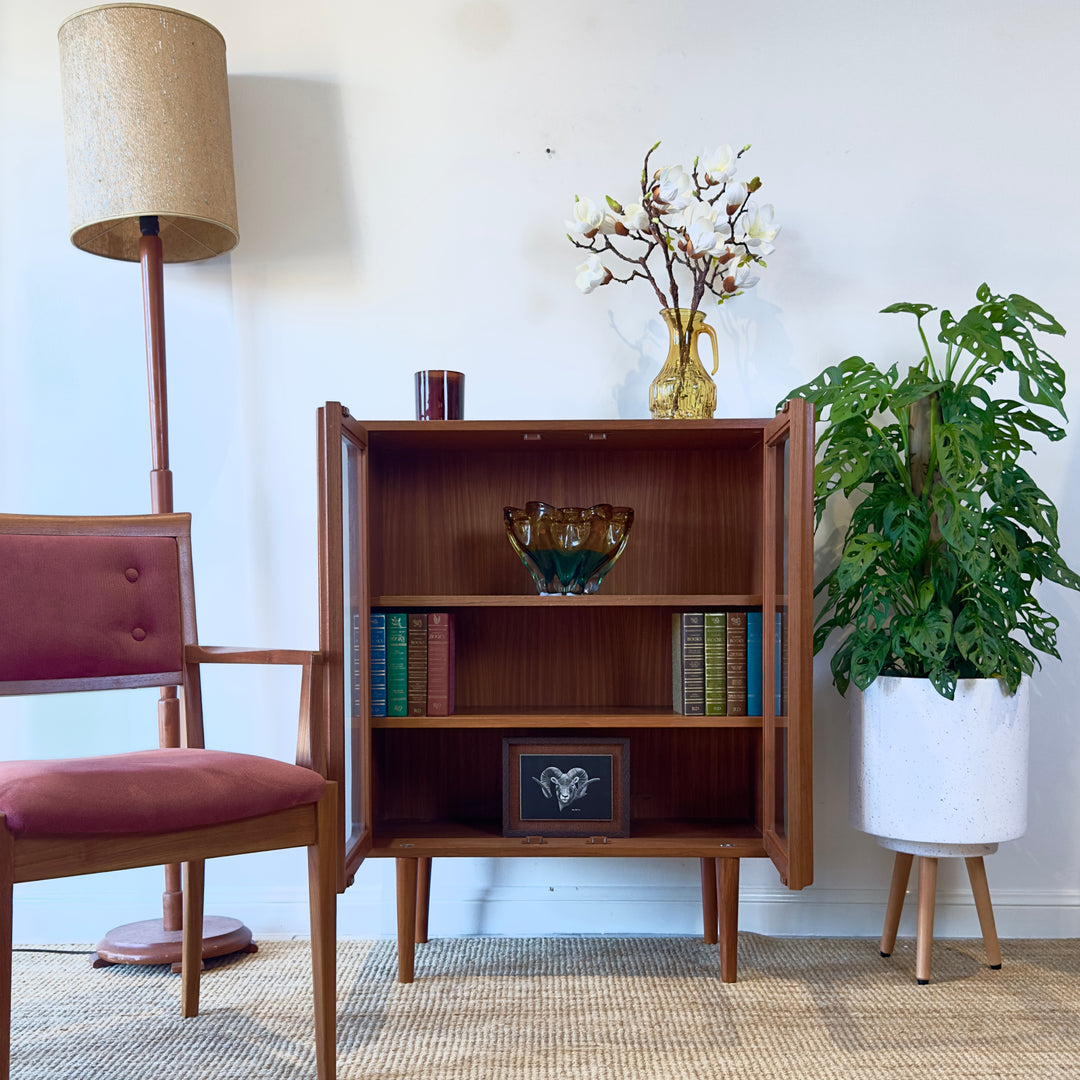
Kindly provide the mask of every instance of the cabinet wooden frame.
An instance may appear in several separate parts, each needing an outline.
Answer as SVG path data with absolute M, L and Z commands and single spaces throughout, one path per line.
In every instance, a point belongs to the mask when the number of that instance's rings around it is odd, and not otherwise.
M 811 695 L 813 410 L 807 402 L 793 400 L 774 418 L 701 421 L 357 421 L 336 401 L 319 410 L 320 644 L 325 657 L 330 776 L 343 784 L 341 889 L 367 856 L 422 860 L 437 856 L 692 856 L 710 860 L 768 856 L 790 888 L 812 883 Z M 506 737 L 589 737 L 633 738 L 634 772 L 629 801 L 630 835 L 591 845 L 588 837 L 546 838 L 537 846 L 501 833 L 501 746 Z M 689 717 L 672 712 L 669 621 L 674 612 L 761 608 L 765 627 L 782 616 L 786 715 L 777 715 L 772 694 L 765 693 L 762 717 Z M 635 524 L 625 551 L 595 596 L 540 597 L 506 539 L 501 508 L 535 499 L 559 505 L 619 504 L 635 508 Z M 373 611 L 454 611 L 456 623 L 456 712 L 451 717 L 370 717 L 367 622 Z M 772 634 L 764 634 L 763 676 L 767 687 L 780 660 Z

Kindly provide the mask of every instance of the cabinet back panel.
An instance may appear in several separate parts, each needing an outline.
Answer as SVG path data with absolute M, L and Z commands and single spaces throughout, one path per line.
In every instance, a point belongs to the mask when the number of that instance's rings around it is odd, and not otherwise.
M 630 739 L 630 800 L 632 820 L 734 821 L 752 823 L 760 819 L 758 777 L 760 773 L 761 732 L 754 729 L 618 729 L 562 730 L 557 733 L 560 740 L 571 741 L 576 738 L 625 737 Z M 502 820 L 502 738 L 506 736 L 541 737 L 550 731 L 444 729 L 420 731 L 382 728 L 373 733 L 376 823 Z
M 672 709 L 671 670 L 671 609 L 657 608 L 575 608 L 575 598 L 566 598 L 565 607 L 551 608 L 458 609 L 455 616 L 456 691 L 457 711 L 464 712 L 505 708 L 510 710 L 641 707 L 664 711 Z
M 762 454 L 760 446 L 677 452 L 670 450 L 636 451 L 449 451 L 433 454 L 401 449 L 382 453 L 372 441 L 369 519 L 372 523 L 371 586 L 375 595 L 462 594 L 527 594 L 534 591 L 533 582 L 511 548 L 505 534 L 503 507 L 539 500 L 560 506 L 623 505 L 634 508 L 635 518 L 626 549 L 600 589 L 613 594 L 752 593 L 761 592 Z M 706 528 L 696 524 L 705 511 Z

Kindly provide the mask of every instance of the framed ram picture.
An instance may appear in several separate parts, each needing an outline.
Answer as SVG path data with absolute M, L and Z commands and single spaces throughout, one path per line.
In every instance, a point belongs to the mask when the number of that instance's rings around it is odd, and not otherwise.
M 503 836 L 573 837 L 590 836 L 625 837 L 629 835 L 629 740 L 625 738 L 576 739 L 512 737 L 503 739 Z

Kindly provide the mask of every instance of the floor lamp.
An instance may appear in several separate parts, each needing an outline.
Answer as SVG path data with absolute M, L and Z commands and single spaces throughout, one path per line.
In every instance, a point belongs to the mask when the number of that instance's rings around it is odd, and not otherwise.
M 141 263 L 151 434 L 151 505 L 154 513 L 173 511 L 172 475 L 169 467 L 162 262 L 186 262 L 214 257 L 234 248 L 238 239 L 224 37 L 208 22 L 170 8 L 124 3 L 86 9 L 64 21 L 59 31 L 71 239 L 78 248 L 99 256 Z M 129 924 L 109 931 L 98 946 L 95 966 L 113 963 L 142 964 L 179 963 L 182 920 L 180 866 L 166 866 L 162 918 Z M 204 957 L 254 949 L 250 932 L 239 920 L 210 916 L 204 921 Z M 160 745 L 179 746 L 179 702 L 174 689 L 163 690 L 158 706 Z

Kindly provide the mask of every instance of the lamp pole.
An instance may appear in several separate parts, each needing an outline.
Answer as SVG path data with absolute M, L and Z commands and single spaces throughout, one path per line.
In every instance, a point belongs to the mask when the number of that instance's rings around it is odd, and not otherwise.
M 64 21 L 59 30 L 71 235 L 74 246 L 98 256 L 141 263 L 151 441 L 151 508 L 156 514 L 173 512 L 172 474 L 170 470 L 165 351 L 163 263 L 206 259 L 228 252 L 238 241 L 224 36 L 198 16 L 151 4 L 115 3 L 82 10 Z M 162 918 L 128 924 L 109 931 L 98 945 L 95 965 L 180 963 L 183 896 L 180 865 L 166 866 Z M 203 957 L 254 949 L 250 932 L 239 920 L 207 915 L 203 927 Z M 159 746 L 179 747 L 181 702 L 175 687 L 164 687 L 158 702 Z

